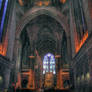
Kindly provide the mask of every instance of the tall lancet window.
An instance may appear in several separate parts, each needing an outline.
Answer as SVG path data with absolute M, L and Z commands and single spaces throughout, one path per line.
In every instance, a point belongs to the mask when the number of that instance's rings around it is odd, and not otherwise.
M 5 22 L 6 13 L 8 4 L 8 0 L 0 0 L 0 42 L 1 40 L 3 31 Z
M 11 16 L 10 10 L 12 10 L 11 6 L 13 1 L 14 0 L 0 0 L 0 55 L 6 56 L 8 44 L 8 31 L 9 31 L 8 27 L 9 29 L 8 24 L 10 23 L 9 19 L 10 21 L 10 14 Z M 9 26 L 10 26 L 10 25 L 9 24 Z
M 55 58 L 53 54 L 49 53 L 45 55 L 43 61 L 43 74 L 50 72 L 54 74 L 56 74 L 55 65 Z

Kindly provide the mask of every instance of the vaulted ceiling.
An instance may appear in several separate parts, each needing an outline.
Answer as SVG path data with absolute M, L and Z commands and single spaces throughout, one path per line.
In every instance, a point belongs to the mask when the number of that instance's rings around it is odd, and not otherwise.
M 25 30 L 28 38 L 25 38 L 28 40 L 29 37 L 29 41 L 31 48 L 35 50 L 35 49 L 38 50 L 39 54 L 42 55 L 47 53 L 50 52 L 54 54 L 58 53 L 61 47 L 58 46 L 62 46 L 59 44 L 62 44 L 63 39 L 64 31 L 61 25 L 54 19 L 46 15 L 41 15 L 31 21 L 28 25 L 27 24 L 24 30 L 21 35 L 22 35 L 21 38 L 23 43 L 24 43 L 23 36 L 24 35 L 25 37 Z
M 27 61 L 26 58 L 28 59 L 29 56 L 35 56 L 36 52 L 35 52 L 37 49 L 39 56 L 44 57 L 45 54 L 50 53 L 55 54 L 53 55 L 58 55 L 62 56 L 62 58 L 65 64 L 66 62 L 64 61 L 68 61 L 64 59 L 66 59 L 67 51 L 67 40 L 66 36 L 65 31 L 62 25 L 55 19 L 50 16 L 48 15 L 50 14 L 42 14 L 38 16 L 37 16 L 32 20 L 28 23 L 26 25 L 22 31 L 21 33 L 21 37 L 19 38 L 21 38 L 22 48 L 22 61 Z M 16 23 L 19 23 L 20 19 L 25 16 L 25 15 L 28 11 L 33 9 L 33 7 L 44 7 L 45 5 L 46 9 L 48 7 L 52 8 L 54 7 L 67 18 L 70 16 L 68 16 L 69 12 L 69 7 L 66 7 L 67 1 L 69 0 L 65 0 L 65 2 L 61 2 L 64 0 L 17 0 L 16 7 Z M 43 2 L 49 2 L 47 1 L 51 2 L 47 5 L 44 4 L 47 4 Z M 29 59 L 28 61 L 30 61 Z

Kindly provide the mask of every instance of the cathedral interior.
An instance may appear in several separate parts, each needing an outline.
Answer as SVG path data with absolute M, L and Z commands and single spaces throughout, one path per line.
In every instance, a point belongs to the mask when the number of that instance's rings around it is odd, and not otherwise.
M 0 92 L 92 92 L 92 0 L 0 0 Z

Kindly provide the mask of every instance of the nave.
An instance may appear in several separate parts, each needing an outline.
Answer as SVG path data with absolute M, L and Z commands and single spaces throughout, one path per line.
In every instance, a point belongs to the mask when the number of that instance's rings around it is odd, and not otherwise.
M 0 92 L 92 92 L 92 0 L 0 0 Z

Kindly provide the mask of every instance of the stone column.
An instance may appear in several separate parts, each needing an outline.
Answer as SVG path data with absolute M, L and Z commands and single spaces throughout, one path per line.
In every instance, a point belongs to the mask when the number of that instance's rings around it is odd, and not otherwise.
M 72 4 L 70 2 L 70 29 L 71 41 L 71 45 L 72 53 L 72 57 L 76 56 L 75 55 L 75 34 L 74 29 L 75 31 L 75 26 L 72 14 L 73 13 L 72 8 Z
M 20 63 L 21 65 L 20 59 L 20 55 L 19 51 L 21 48 L 21 42 L 20 44 L 19 39 L 16 39 L 16 40 L 15 44 L 16 42 L 15 46 L 16 45 L 14 49 L 14 53 L 15 57 L 14 55 L 15 65 L 15 80 L 17 80 L 17 75 L 20 70 L 19 71 L 20 67 Z
M 13 52 L 14 46 L 15 38 L 16 24 L 16 13 L 15 0 L 14 1 L 14 2 L 13 6 L 14 4 L 13 9 L 10 10 L 12 10 L 11 14 L 12 13 L 10 16 L 10 18 L 9 22 L 10 22 L 8 26 L 8 45 L 7 52 L 7 56 L 12 62 L 13 56 Z
M 4 73 L 4 89 L 8 89 L 10 78 L 10 74 L 11 70 L 6 68 L 6 70 L 5 68 L 3 75 Z
M 86 20 L 88 29 L 88 34 L 92 33 L 92 21 L 89 10 L 88 1 L 90 0 L 82 0 L 83 2 L 83 7 Z
M 89 69 L 89 77 L 88 75 L 89 80 L 87 78 L 87 82 L 88 80 L 89 82 L 90 92 L 92 91 L 92 36 L 90 40 L 89 38 L 89 43 L 87 44 L 88 46 L 88 57 Z
M 74 81 L 75 91 L 77 89 L 76 80 L 76 67 L 72 67 L 75 69 L 73 70 L 74 76 Z

